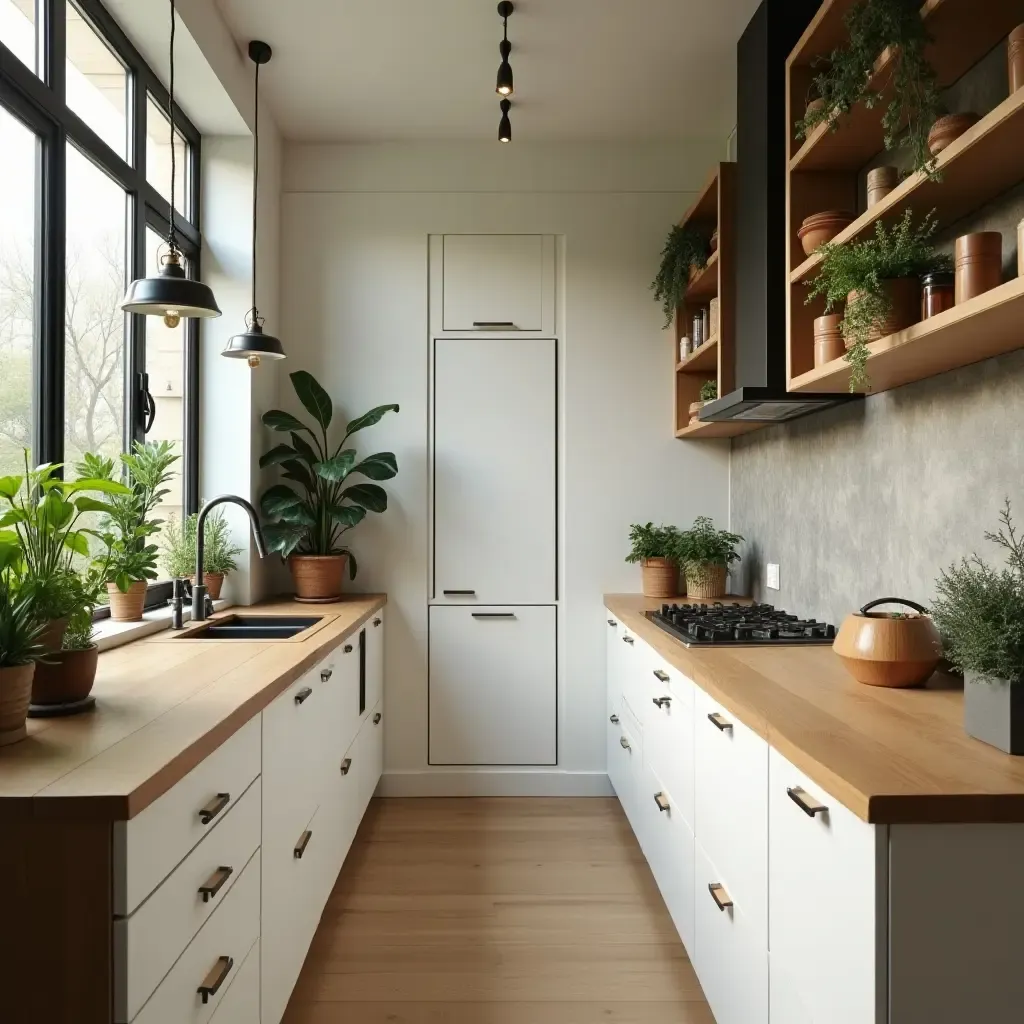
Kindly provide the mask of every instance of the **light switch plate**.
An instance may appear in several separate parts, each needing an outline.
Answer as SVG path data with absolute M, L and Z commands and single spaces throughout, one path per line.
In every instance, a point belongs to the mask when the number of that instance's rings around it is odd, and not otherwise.
M 780 590 L 780 568 L 779 564 L 773 563 L 767 563 L 767 577 L 766 584 L 769 589 Z

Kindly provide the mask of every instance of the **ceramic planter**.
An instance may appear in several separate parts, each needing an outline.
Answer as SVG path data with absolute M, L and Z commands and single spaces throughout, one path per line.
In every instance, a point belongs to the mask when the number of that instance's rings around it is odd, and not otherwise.
M 217 600 L 220 598 L 225 578 L 225 574 L 219 573 L 204 573 L 204 583 L 207 588 L 208 594 L 212 600 Z M 194 588 L 197 578 L 193 575 L 188 578 Z
M 885 321 L 871 330 L 867 338 L 868 342 L 875 341 L 906 329 L 919 321 L 921 309 L 921 283 L 917 277 L 888 280 L 881 283 L 892 303 L 892 309 Z M 847 298 L 847 306 L 853 304 L 859 296 L 858 291 L 851 291 Z
M 968 671 L 965 675 L 964 700 L 964 721 L 965 731 L 974 738 L 991 745 L 1009 754 L 1024 755 L 1024 683 L 992 678 Z
M 940 659 L 941 642 L 937 628 L 922 606 L 906 599 L 884 598 L 869 603 L 857 612 L 847 616 L 839 630 L 832 648 L 847 670 L 858 682 L 876 687 L 903 688 L 923 685 L 934 672 Z M 916 614 L 872 611 L 878 605 L 895 603 L 910 607 Z
M 718 599 L 725 596 L 726 591 L 727 569 L 725 565 L 712 563 L 703 565 L 689 564 L 685 567 L 685 574 L 687 594 L 690 598 L 698 600 L 709 600 Z
M 95 681 L 98 665 L 98 648 L 93 645 L 82 650 L 56 652 L 37 664 L 31 688 L 31 701 L 33 705 L 58 705 L 75 703 L 86 699 L 90 694 Z
M 1024 24 L 1016 27 L 1010 34 L 1008 40 L 1008 64 L 1009 86 L 1011 94 L 1024 87 Z
M 36 669 L 35 662 L 27 665 L 0 668 L 0 747 L 18 742 L 27 736 L 26 722 L 32 691 L 33 676 Z
M 126 593 L 122 593 L 114 583 L 108 583 L 107 588 L 111 617 L 114 621 L 127 622 L 142 621 L 146 595 L 148 585 L 146 581 L 134 581 Z
M 44 651 L 49 652 L 60 650 L 69 621 L 68 616 L 63 618 L 50 620 L 40 635 L 39 643 Z
M 939 118 L 932 127 L 929 133 L 928 140 L 929 151 L 936 156 L 972 127 L 980 120 L 980 116 L 974 113 L 949 115 Z
M 641 564 L 643 593 L 645 597 L 658 598 L 669 598 L 678 596 L 679 586 L 679 571 L 677 563 L 667 558 L 650 558 L 642 560 Z
M 295 555 L 289 556 L 288 563 L 296 588 L 296 599 L 303 602 L 330 602 L 341 597 L 343 581 L 347 565 L 347 554 L 327 556 Z
M 854 216 L 846 211 L 826 211 L 809 216 L 804 220 L 797 234 L 806 255 L 810 257 L 819 246 L 832 240 L 854 221 Z

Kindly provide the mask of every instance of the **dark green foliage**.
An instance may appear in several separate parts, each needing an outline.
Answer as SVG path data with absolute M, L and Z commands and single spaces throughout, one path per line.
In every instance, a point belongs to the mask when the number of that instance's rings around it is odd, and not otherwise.
M 673 526 L 655 526 L 650 522 L 645 525 L 634 524 L 630 528 L 631 551 L 624 560 L 629 563 L 635 563 L 652 558 L 664 558 L 675 559 L 679 535 L 679 531 Z
M 708 264 L 709 244 L 692 225 L 681 226 L 677 225 L 671 229 L 662 252 L 661 264 L 657 276 L 650 286 L 656 299 L 662 306 L 665 317 L 665 328 L 670 326 L 688 285 L 691 266 L 702 269 Z
M 709 380 L 702 385 L 699 396 L 701 401 L 708 402 L 718 399 L 718 384 L 716 380 Z
M 711 564 L 727 566 L 741 558 L 734 548 L 743 540 L 743 536 L 724 530 L 717 530 L 712 519 L 703 515 L 696 519 L 692 528 L 679 533 L 676 548 L 676 560 L 685 568 L 690 566 L 697 567 Z

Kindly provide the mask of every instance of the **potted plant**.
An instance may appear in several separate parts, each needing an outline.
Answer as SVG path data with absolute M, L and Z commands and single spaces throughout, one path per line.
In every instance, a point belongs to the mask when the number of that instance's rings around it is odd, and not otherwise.
M 164 486 L 172 477 L 171 466 L 178 460 L 170 441 L 144 443 L 136 441 L 131 452 L 120 456 L 120 464 L 127 488 L 127 492 L 111 494 L 109 510 L 104 513 L 98 530 L 90 531 L 104 543 L 107 552 L 93 564 L 103 567 L 112 620 L 117 621 L 138 621 L 142 618 L 148 581 L 157 578 L 158 547 L 150 539 L 159 533 L 163 520 L 151 518 L 161 499 L 170 492 Z M 116 462 L 93 455 L 86 455 L 76 469 L 80 476 L 112 481 Z
M 908 209 L 901 220 L 889 230 L 878 221 L 874 237 L 858 242 L 824 244 L 817 249 L 823 256 L 818 275 L 809 282 L 808 304 L 820 295 L 826 298 L 825 314 L 845 303 L 845 312 L 841 330 L 847 348 L 846 359 L 851 367 L 850 392 L 868 390 L 870 383 L 866 368 L 869 356 L 868 343 L 909 327 L 920 319 L 920 279 L 922 274 L 951 269 L 950 257 L 936 253 L 931 240 L 937 228 L 937 221 L 932 210 L 915 229 L 912 212 Z
M 222 509 L 218 508 L 209 514 L 204 527 L 204 581 L 210 597 L 215 600 L 220 598 L 225 577 L 237 569 L 237 558 L 242 549 L 231 544 L 229 527 Z M 187 578 L 194 586 L 197 553 L 196 540 L 198 513 L 193 513 L 180 522 L 173 515 L 165 525 L 163 532 L 164 541 L 163 564 L 169 575 L 175 578 Z
M 392 452 L 377 453 L 357 462 L 357 450 L 344 447 L 353 434 L 379 422 L 388 412 L 400 410 L 397 404 L 381 405 L 348 422 L 340 442 L 333 445 L 328 434 L 333 418 L 333 402 L 324 388 L 305 370 L 289 374 L 297 398 L 316 423 L 311 427 L 286 411 L 272 410 L 263 415 L 263 423 L 272 430 L 289 434 L 290 444 L 278 444 L 260 459 L 260 467 L 281 466 L 286 482 L 272 486 L 261 497 L 261 511 L 267 522 L 264 531 L 269 548 L 281 554 L 288 562 L 300 601 L 331 601 L 340 596 L 347 562 L 350 580 L 356 578 L 357 562 L 349 549 L 341 542 L 345 534 L 364 519 L 368 512 L 381 513 L 387 509 L 387 493 L 376 483 L 349 483 L 349 477 L 362 476 L 373 482 L 391 479 L 397 474 L 397 459 Z
M 933 156 L 928 146 L 928 135 L 940 112 L 939 88 L 935 72 L 925 56 L 925 50 L 931 40 L 917 0 L 859 0 L 845 15 L 849 40 L 833 51 L 813 81 L 813 94 L 822 102 L 808 105 L 804 118 L 797 126 L 798 137 L 804 139 L 821 123 L 837 131 L 842 118 L 859 102 L 872 109 L 882 101 L 882 94 L 873 85 L 874 65 L 887 49 L 891 56 L 884 82 L 892 97 L 882 118 L 886 150 L 893 150 L 900 144 L 911 151 L 914 171 L 922 171 L 934 178 L 938 177 Z
M 671 229 L 661 255 L 661 264 L 657 275 L 650 287 L 656 299 L 662 306 L 665 317 L 665 328 L 670 326 L 687 288 L 693 271 L 702 269 L 707 265 L 709 244 L 692 225 L 675 226 Z
M 692 528 L 679 534 L 676 546 L 676 557 L 684 572 L 688 597 L 702 599 L 717 599 L 726 594 L 726 581 L 730 565 L 741 558 L 734 548 L 744 539 L 740 535 L 716 528 L 711 517 L 701 516 L 696 519 Z
M 10 547 L 0 558 L 9 559 L 0 575 L 0 747 L 17 742 L 27 736 L 26 720 L 31 697 L 35 660 L 44 653 L 39 641 L 44 627 L 33 606 L 30 594 L 18 586 L 12 568 L 15 553 Z
M 71 708 L 84 710 L 94 684 L 98 667 L 98 649 L 93 638 L 92 607 L 87 607 L 72 616 L 64 635 L 61 650 L 49 653 L 37 663 L 31 689 L 31 702 L 34 709 Z
M 952 666 L 964 674 L 964 722 L 967 733 L 1010 754 L 1024 754 L 1024 544 L 1014 526 L 1008 499 L 1000 516 L 1002 525 L 998 532 L 984 535 L 1006 552 L 1006 564 L 997 571 L 975 554 L 942 572 L 936 584 L 937 596 L 930 611 L 943 639 L 944 654 Z
M 625 560 L 631 564 L 641 563 L 642 589 L 645 597 L 668 598 L 677 596 L 679 591 L 679 568 L 676 558 L 676 548 L 678 541 L 678 532 L 675 527 L 655 526 L 650 522 L 645 525 L 633 524 L 630 528 L 629 534 L 631 549 Z

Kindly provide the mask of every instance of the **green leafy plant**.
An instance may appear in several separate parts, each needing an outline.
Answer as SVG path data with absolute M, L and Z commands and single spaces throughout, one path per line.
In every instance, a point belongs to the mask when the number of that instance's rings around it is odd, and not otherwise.
M 0 668 L 9 668 L 26 665 L 43 655 L 40 639 L 44 625 L 29 593 L 17 587 L 9 568 L 0 579 Z
M 931 241 L 939 225 L 933 210 L 915 227 L 913 223 L 913 212 L 909 208 L 899 222 L 889 229 L 880 221 L 876 224 L 875 235 L 859 242 L 840 243 L 830 242 L 817 247 L 822 259 L 818 275 L 809 282 L 808 304 L 820 295 L 826 298 L 826 314 L 845 303 L 845 313 L 841 328 L 848 350 L 845 358 L 851 367 L 850 392 L 865 390 L 871 386 L 866 368 L 869 355 L 867 345 L 873 331 L 882 327 L 892 311 L 892 301 L 885 289 L 884 282 L 907 277 L 917 277 L 932 271 L 951 269 L 950 257 L 936 253 Z M 852 292 L 858 293 L 854 300 L 848 301 Z
M 976 553 L 943 571 L 936 583 L 937 596 L 931 608 L 933 619 L 943 638 L 945 655 L 951 664 L 961 672 L 973 672 L 989 678 L 1024 683 L 1024 543 L 1013 526 L 1011 506 L 1008 498 L 1000 515 L 1001 527 L 996 533 L 986 533 L 985 538 L 1006 551 L 1006 565 L 997 570 L 985 563 Z
M 269 548 L 287 557 L 293 554 L 320 555 L 348 555 L 349 573 L 354 579 L 358 566 L 350 550 L 342 544 L 342 538 L 370 512 L 381 513 L 387 509 L 387 492 L 376 483 L 348 483 L 350 477 L 362 476 L 371 481 L 385 481 L 397 475 L 397 457 L 391 452 L 376 453 L 358 462 L 356 449 L 344 447 L 352 435 L 379 422 L 389 412 L 399 412 L 398 404 L 381 405 L 348 422 L 340 442 L 334 446 L 328 436 L 334 413 L 332 398 L 312 375 L 304 370 L 289 374 L 297 398 L 316 423 L 311 427 L 287 411 L 273 410 L 263 415 L 263 423 L 269 428 L 289 435 L 291 444 L 278 444 L 260 459 L 261 468 L 280 465 L 286 482 L 272 486 L 261 497 L 261 511 L 267 522 L 264 532 Z
M 832 130 L 838 130 L 842 117 L 861 101 L 871 110 L 881 103 L 886 95 L 891 96 L 882 118 L 886 149 L 891 151 L 901 144 L 911 152 L 914 171 L 922 171 L 934 180 L 938 178 L 933 157 L 928 146 L 928 135 L 941 110 L 936 73 L 924 55 L 931 39 L 920 13 L 920 0 L 859 0 L 844 17 L 850 39 L 833 51 L 814 80 L 814 92 L 824 101 L 820 108 L 810 111 L 798 125 L 798 136 L 805 139 L 819 124 L 827 123 Z M 877 59 L 890 47 L 891 53 L 883 81 L 875 82 L 873 73 Z
M 699 395 L 701 401 L 706 402 L 716 401 L 718 397 L 718 384 L 716 380 L 707 380 L 701 387 Z
M 197 553 L 196 546 L 198 514 L 194 513 L 180 521 L 172 516 L 165 525 L 163 531 L 163 565 L 171 577 L 188 578 L 195 574 Z M 237 569 L 237 557 L 243 550 L 231 544 L 229 526 L 221 509 L 216 509 L 208 515 L 204 525 L 204 574 L 227 575 Z
M 692 225 L 676 226 L 671 229 L 662 252 L 659 272 L 650 286 L 656 300 L 661 303 L 665 317 L 665 328 L 670 326 L 688 285 L 691 267 L 702 269 L 708 264 L 709 244 Z
M 684 569 L 696 568 L 711 565 L 723 565 L 727 567 L 741 558 L 735 548 L 744 538 L 740 535 L 724 530 L 717 530 L 711 517 L 701 516 L 696 518 L 693 527 L 678 534 L 675 550 L 676 559 Z
M 655 526 L 650 522 L 644 525 L 634 524 L 630 527 L 629 536 L 632 548 L 624 561 L 633 564 L 654 558 L 662 558 L 675 559 L 678 540 L 678 529 L 672 526 Z
M 64 634 L 62 642 L 62 649 L 66 651 L 80 651 L 87 650 L 94 646 L 94 627 L 90 611 L 82 610 L 73 616 Z

